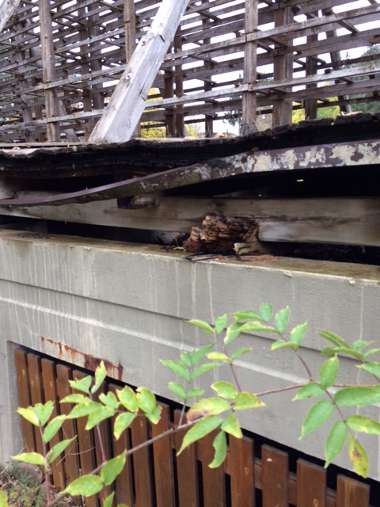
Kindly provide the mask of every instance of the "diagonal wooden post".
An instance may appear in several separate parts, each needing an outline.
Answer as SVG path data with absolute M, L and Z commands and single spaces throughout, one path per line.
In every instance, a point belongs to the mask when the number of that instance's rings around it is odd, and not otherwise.
M 183 15 L 190 0 L 163 0 L 148 32 L 140 41 L 136 48 L 128 65 L 114 91 L 107 108 L 96 126 L 89 139 L 90 143 L 100 143 L 125 142 L 131 139 L 145 108 L 145 101 L 152 86 L 170 45 L 173 41 L 174 37 Z
M 5 26 L 9 20 L 10 18 L 15 12 L 20 3 L 20 0 L 0 0 L 0 32 L 2 32 Z

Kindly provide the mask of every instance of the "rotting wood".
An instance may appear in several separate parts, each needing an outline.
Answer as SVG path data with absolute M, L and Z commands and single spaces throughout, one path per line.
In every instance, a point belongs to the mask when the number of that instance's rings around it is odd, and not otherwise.
M 118 84 L 102 117 L 96 126 L 90 137 L 90 142 L 98 143 L 113 142 L 125 142 L 131 138 L 139 122 L 145 108 L 145 101 L 163 60 L 173 39 L 178 26 L 188 4 L 190 0 L 163 0 L 150 29 L 137 46 Z

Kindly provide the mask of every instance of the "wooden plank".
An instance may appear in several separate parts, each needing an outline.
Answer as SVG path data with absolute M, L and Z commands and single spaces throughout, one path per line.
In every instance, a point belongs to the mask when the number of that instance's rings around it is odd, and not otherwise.
M 256 130 L 257 100 L 256 93 L 252 92 L 244 92 L 242 99 L 242 117 L 241 134 L 246 135 Z M 246 42 L 245 46 L 244 65 L 244 80 L 245 84 L 253 85 L 256 84 L 257 76 L 257 44 L 254 42 Z M 252 34 L 258 29 L 258 0 L 246 0 L 245 7 L 245 30 L 247 34 Z
M 116 500 L 117 503 L 123 503 L 130 506 L 134 505 L 133 483 L 132 462 L 132 458 L 127 458 L 126 465 L 124 469 L 117 479 L 115 484 Z M 113 436 L 112 439 L 113 456 L 116 456 L 120 454 L 125 450 L 131 449 L 130 431 L 126 430 L 117 441 Z M 110 383 L 110 389 L 114 392 L 121 387 Z M 114 424 L 115 417 L 113 421 Z
M 227 463 L 228 471 L 231 478 L 231 507 L 255 507 L 255 465 L 254 442 L 251 438 L 236 439 L 231 437 L 229 440 L 229 451 Z
M 15 352 L 15 362 L 17 382 L 18 392 L 18 400 L 19 406 L 25 408 L 31 405 L 31 401 L 29 387 L 27 365 L 26 354 L 23 350 L 17 349 Z M 35 444 L 33 426 L 27 421 L 24 418 L 20 417 L 20 421 L 24 445 L 25 451 L 30 452 L 35 450 Z
M 174 477 L 173 454 L 171 438 L 167 437 L 158 441 L 153 444 L 154 470 L 155 480 L 156 502 L 156 507 L 175 507 L 175 492 Z M 152 438 L 164 432 L 170 428 L 170 410 L 168 406 L 162 405 L 161 421 L 156 425 L 152 425 Z
M 262 446 L 262 478 L 261 476 L 262 491 L 263 507 L 288 507 L 288 455 L 285 453 L 277 450 L 268 446 Z
M 94 441 L 92 432 L 88 431 L 85 429 L 87 418 L 83 417 L 76 420 L 79 452 L 80 466 L 82 474 L 91 474 L 96 467 L 96 457 Z M 96 496 L 86 498 L 86 507 L 98 507 L 98 500 Z M 73 372 L 73 379 L 80 379 L 85 376 L 82 372 L 75 370 Z
M 32 353 L 28 353 L 27 355 L 28 375 L 30 388 L 31 398 L 31 404 L 41 403 L 43 402 L 42 387 L 40 365 L 40 360 L 36 355 Z M 35 441 L 36 447 L 36 451 L 44 455 L 44 447 L 42 441 L 41 434 L 39 428 L 34 428 Z
M 0 0 L 0 33 L 1 33 L 10 19 L 15 13 L 20 3 L 20 0 Z
M 298 460 L 297 465 L 297 507 L 327 507 L 326 490 L 326 471 L 321 467 L 303 460 Z
M 369 507 L 369 494 L 370 490 L 368 485 L 347 477 L 340 475 L 337 480 L 337 490 L 336 507 Z
M 105 112 L 90 136 L 90 142 L 96 143 L 113 142 L 124 142 L 131 139 L 145 108 L 145 100 L 172 41 L 183 14 L 190 0 L 163 0 L 150 29 L 137 45 L 128 65 L 115 89 Z
M 41 362 L 42 382 L 45 402 L 51 400 L 54 402 L 54 411 L 52 417 L 58 416 L 59 412 L 57 400 L 56 377 L 55 365 L 53 361 L 43 358 Z M 61 457 L 51 466 L 54 486 L 61 492 L 65 487 L 64 466 Z M 53 437 L 49 443 L 48 447 L 51 448 L 62 440 L 62 435 L 59 431 L 58 434 Z
M 212 444 L 217 432 L 212 432 L 196 444 L 198 458 L 201 462 L 202 466 L 202 482 L 203 504 L 204 507 L 225 507 L 226 503 L 226 486 L 224 465 L 216 469 L 212 469 L 208 466 L 212 461 L 214 457 L 214 450 Z
M 145 447 L 133 454 L 133 461 L 136 499 L 135 500 L 135 507 L 154 507 L 154 489 L 151 464 L 151 448 Z M 147 420 L 143 417 L 138 417 L 131 426 L 131 439 L 132 447 L 135 447 L 145 442 L 149 439 L 148 425 Z
M 179 503 L 179 507 L 197 507 L 200 505 L 199 492 L 199 481 L 196 456 L 196 446 L 192 445 L 180 454 L 182 455 L 176 457 L 177 485 Z M 180 449 L 183 438 L 186 432 L 184 431 L 176 433 L 174 440 L 175 442 L 175 447 L 177 451 Z M 180 411 L 175 411 L 175 424 L 178 425 L 180 418 Z
M 71 446 L 65 451 L 65 459 L 64 461 L 66 480 L 68 484 L 79 477 L 80 473 L 78 449 L 78 443 L 76 439 Z M 69 381 L 71 377 L 71 369 L 68 367 L 58 363 L 56 367 L 57 379 L 57 395 L 60 400 L 72 393 L 69 385 Z M 67 439 L 77 436 L 75 420 L 69 419 L 64 422 L 62 429 L 63 438 Z M 73 406 L 70 404 L 64 403 L 66 404 L 60 404 L 60 413 L 63 415 L 67 415 L 71 410 Z

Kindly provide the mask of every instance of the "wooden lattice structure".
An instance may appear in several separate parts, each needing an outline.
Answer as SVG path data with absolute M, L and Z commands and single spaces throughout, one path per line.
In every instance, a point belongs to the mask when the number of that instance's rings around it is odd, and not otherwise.
M 258 115 L 271 115 L 273 126 L 291 123 L 293 109 L 304 109 L 307 119 L 315 118 L 319 108 L 338 104 L 342 112 L 349 112 L 351 104 L 378 100 L 380 54 L 365 50 L 380 41 L 380 4 L 375 0 L 365 0 L 349 4 L 346 0 L 275 0 L 191 0 L 154 83 L 142 121 L 144 126 L 164 126 L 169 136 L 184 137 L 186 124 L 204 122 L 206 135 L 212 137 L 216 120 L 240 118 L 243 133 L 255 130 Z M 21 0 L 0 35 L 0 142 L 73 141 L 88 139 L 97 121 L 101 116 L 134 50 L 136 43 L 148 29 L 157 12 L 160 2 L 152 0 Z

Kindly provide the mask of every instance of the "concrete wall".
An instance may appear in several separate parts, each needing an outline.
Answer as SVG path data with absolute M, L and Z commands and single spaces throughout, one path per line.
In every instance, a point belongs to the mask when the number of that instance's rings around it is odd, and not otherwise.
M 276 309 L 289 304 L 292 309 L 292 323 L 308 320 L 312 330 L 306 342 L 305 357 L 317 372 L 319 363 L 318 351 L 323 344 L 316 332 L 320 329 L 331 329 L 351 340 L 361 337 L 379 341 L 380 307 L 379 268 L 365 266 L 274 258 L 249 262 L 225 261 L 189 262 L 179 253 L 168 253 L 158 247 L 119 244 L 66 237 L 40 237 L 13 231 L 1 231 L 0 236 L 0 415 L 0 460 L 4 460 L 21 446 L 14 411 L 17 405 L 12 350 L 14 342 L 84 366 L 90 356 L 105 358 L 115 365 L 113 374 L 132 384 L 150 386 L 156 393 L 171 398 L 166 383 L 173 377 L 159 363 L 158 358 L 175 358 L 180 350 L 207 342 L 208 338 L 187 325 L 184 321 L 193 317 L 209 320 L 224 312 L 245 309 L 256 309 L 261 302 L 271 302 Z M 308 403 L 294 403 L 289 406 L 291 395 L 282 394 L 267 399 L 268 408 L 246 415 L 242 421 L 245 427 L 257 433 L 316 456 L 322 456 L 324 431 L 318 432 L 301 442 L 298 440 L 300 424 Z M 260 336 L 254 338 L 246 336 L 242 342 L 254 347 L 254 351 L 237 366 L 243 387 L 258 391 L 301 381 L 305 374 L 291 352 L 269 353 L 271 339 Z M 379 446 L 377 439 L 371 438 L 371 475 L 380 477 Z M 346 359 L 343 363 L 341 382 L 354 382 L 356 376 Z M 223 371 L 218 371 L 209 377 L 217 378 Z M 378 411 L 374 409 L 371 414 L 378 418 Z M 338 463 L 347 465 L 343 457 Z

